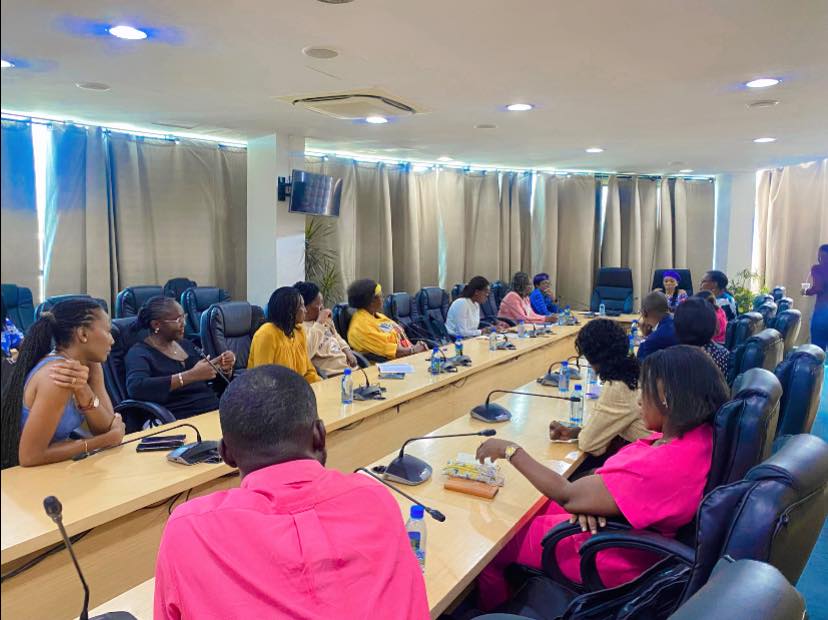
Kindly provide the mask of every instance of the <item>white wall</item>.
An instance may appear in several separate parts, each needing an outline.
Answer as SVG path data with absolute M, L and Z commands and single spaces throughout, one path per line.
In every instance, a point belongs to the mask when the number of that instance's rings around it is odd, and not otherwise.
M 304 160 L 304 138 L 291 136 L 278 133 L 247 141 L 247 298 L 250 302 L 264 307 L 275 288 L 291 284 L 304 278 L 304 216 L 288 213 L 288 202 L 277 202 L 277 177 L 282 176 L 289 178 L 293 165 L 300 169 Z
M 716 175 L 716 230 L 714 267 L 724 272 L 730 277 L 740 271 L 751 268 L 755 209 L 756 172 Z

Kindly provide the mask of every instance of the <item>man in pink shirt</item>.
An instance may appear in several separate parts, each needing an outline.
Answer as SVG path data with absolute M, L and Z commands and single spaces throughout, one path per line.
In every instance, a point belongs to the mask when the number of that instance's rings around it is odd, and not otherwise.
M 242 479 L 240 487 L 191 500 L 177 508 L 167 523 L 157 558 L 154 612 L 155 619 L 195 618 L 200 619 L 267 618 L 314 619 L 429 618 L 429 610 L 422 573 L 407 538 L 400 509 L 386 489 L 368 477 L 325 469 L 325 428 L 317 413 L 314 393 L 303 378 L 286 367 L 270 365 L 256 368 L 236 378 L 221 398 L 222 455 L 226 463 L 239 468 Z

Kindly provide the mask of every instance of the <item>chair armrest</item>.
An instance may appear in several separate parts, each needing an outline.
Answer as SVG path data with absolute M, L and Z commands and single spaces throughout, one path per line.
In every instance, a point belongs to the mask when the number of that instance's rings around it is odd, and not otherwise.
M 366 356 L 359 352 L 352 350 L 352 353 L 356 359 L 359 367 L 362 368 L 366 368 L 370 366 L 370 362 L 366 357 Z
M 695 561 L 695 554 L 694 549 L 674 539 L 665 537 L 652 531 L 638 531 L 634 532 L 612 532 L 600 533 L 591 537 L 580 548 L 581 560 L 580 569 L 584 587 L 589 591 L 603 590 L 606 586 L 602 582 L 596 566 L 596 560 L 598 552 L 610 549 L 633 549 L 647 551 L 673 558 L 692 568 Z
M 161 405 L 152 402 L 127 399 L 122 401 L 113 408 L 118 413 L 135 412 L 141 417 L 148 419 L 154 419 L 158 420 L 162 423 L 171 423 L 177 420 L 170 411 Z
M 567 578 L 561 571 L 556 560 L 556 549 L 559 542 L 568 537 L 582 533 L 580 525 L 576 523 L 563 522 L 552 529 L 546 534 L 542 542 L 543 548 L 541 566 L 545 574 L 555 581 L 577 592 L 584 592 L 584 586 Z M 630 525 L 621 521 L 608 521 L 602 531 L 623 532 L 631 529 Z

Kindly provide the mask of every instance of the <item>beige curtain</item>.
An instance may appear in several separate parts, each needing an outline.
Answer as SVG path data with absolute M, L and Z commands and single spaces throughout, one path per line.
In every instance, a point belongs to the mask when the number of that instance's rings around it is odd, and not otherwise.
M 44 248 L 44 296 L 77 293 L 86 293 L 94 297 L 104 299 L 113 307 L 115 297 L 120 289 L 117 270 L 117 254 L 112 242 L 115 228 L 110 205 L 109 165 L 106 136 L 101 128 L 57 124 L 50 127 L 51 141 L 51 156 L 46 176 L 47 197 Z
M 40 272 L 38 226 L 36 199 L 32 129 L 30 123 L 3 119 L 2 124 L 0 144 L 2 151 L 0 158 L 0 176 L 2 192 L 0 203 L 0 227 L 3 231 L 2 254 L 0 265 L 2 282 L 30 288 L 36 305 L 39 300 L 39 280 Z
M 356 162 L 356 193 L 355 236 L 352 237 L 355 250 L 355 258 L 354 275 L 356 279 L 369 277 L 377 280 L 386 292 L 396 291 L 393 269 L 393 253 L 391 211 L 391 201 L 388 165 L 382 164 Z
M 679 230 L 683 231 L 682 239 L 686 240 L 686 260 L 684 264 L 675 265 L 688 268 L 692 274 L 695 291 L 704 273 L 713 268 L 715 220 L 715 201 L 714 182 L 706 180 L 693 180 L 677 179 L 675 193 L 675 226 L 678 240 Z M 685 220 L 681 225 L 682 214 Z M 677 255 L 679 250 L 677 245 Z
M 592 292 L 595 269 L 596 212 L 595 205 L 595 178 L 592 174 L 565 177 L 561 179 L 558 190 L 558 211 L 559 219 L 558 228 L 561 232 L 558 239 L 557 282 L 557 294 L 560 301 L 580 310 L 588 308 Z
M 246 294 L 246 156 L 245 150 L 220 148 L 216 145 L 193 141 L 171 142 L 113 133 L 110 137 L 110 151 L 112 174 L 112 199 L 119 282 L 120 287 L 147 284 L 161 284 L 171 277 L 186 276 L 202 285 L 214 285 L 228 289 L 234 299 L 244 299 Z
M 620 234 L 620 245 L 621 265 L 630 268 L 632 277 L 634 297 L 633 304 L 634 311 L 638 311 L 642 288 L 642 242 L 641 204 L 637 178 L 627 178 L 618 180 L 618 191 Z
M 673 206 L 673 266 L 679 268 L 687 268 L 687 258 L 688 250 L 687 245 L 688 237 L 688 233 L 686 224 L 688 211 L 686 189 L 686 180 L 679 178 L 672 181 L 674 184 L 674 190 L 672 198 Z
M 622 258 L 621 254 L 622 238 L 621 212 L 618 180 L 616 175 L 611 175 L 608 180 L 607 187 L 607 198 L 605 208 L 604 226 L 600 257 L 600 267 L 622 267 Z
M 531 265 L 533 273 L 549 273 L 553 290 L 557 295 L 558 231 L 559 214 L 558 207 L 558 197 L 559 179 L 556 175 L 541 173 L 536 176 L 533 198 L 532 215 Z
M 455 284 L 466 282 L 475 275 L 483 275 L 488 278 L 488 274 L 465 273 L 466 242 L 465 175 L 462 171 L 448 168 L 436 169 L 436 197 L 439 225 L 439 281 L 442 288 L 449 291 Z
M 803 312 L 803 327 L 800 333 L 800 341 L 809 340 L 809 322 L 813 307 L 813 298 L 805 298 L 799 295 L 801 284 L 808 281 L 811 266 L 815 261 L 819 245 L 828 242 L 828 158 L 818 161 L 776 169 L 763 171 L 758 185 L 757 206 L 756 266 L 768 287 L 783 285 L 795 300 L 795 307 Z
M 656 242 L 654 269 L 661 269 L 675 267 L 674 260 L 673 229 L 672 204 L 669 188 L 669 180 L 665 178 L 660 180 L 658 194 L 659 199 L 658 208 Z
M 466 249 L 465 254 L 464 281 L 479 274 L 491 280 L 502 279 L 500 252 L 501 244 L 500 213 L 499 191 L 497 173 L 470 172 L 464 175 L 464 197 Z

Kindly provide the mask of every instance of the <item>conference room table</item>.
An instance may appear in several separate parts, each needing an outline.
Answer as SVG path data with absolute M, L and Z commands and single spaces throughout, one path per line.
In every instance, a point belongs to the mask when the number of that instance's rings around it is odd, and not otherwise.
M 480 572 L 515 534 L 548 500 L 506 461 L 498 461 L 506 482 L 492 500 L 447 490 L 443 487 L 446 477 L 440 473 L 444 465 L 460 453 L 473 453 L 485 437 L 464 437 L 418 441 L 409 445 L 405 451 L 428 462 L 435 469 L 432 477 L 422 485 L 401 487 L 424 505 L 438 509 L 447 517 L 442 524 L 426 516 L 427 537 L 425 579 L 431 617 L 436 618 L 448 609 L 469 587 Z M 487 424 L 465 415 L 433 431 L 433 435 L 475 432 L 489 428 L 496 429 L 498 438 L 515 441 L 542 463 L 564 476 L 570 475 L 584 459 L 575 443 L 550 442 L 547 428 L 552 420 L 568 421 L 569 402 L 525 396 L 509 395 L 493 401 L 508 408 L 514 416 L 508 423 Z M 128 611 L 140 620 L 151 620 L 155 579 L 150 579 L 95 609 L 94 614 L 109 611 Z M 536 393 L 557 394 L 557 388 L 542 387 L 533 382 L 521 387 Z M 411 503 L 395 493 L 404 520 L 408 515 Z M 386 464 L 396 455 L 392 452 L 371 465 Z M 589 415 L 594 402 L 587 400 L 584 415 Z
M 238 474 L 225 464 L 200 464 L 189 467 L 168 462 L 162 452 L 137 453 L 133 444 L 98 453 L 85 459 L 32 468 L 13 468 L 2 471 L 2 512 L 0 522 L 2 569 L 4 575 L 50 551 L 61 540 L 55 526 L 43 511 L 42 499 L 53 494 L 63 502 L 63 517 L 69 536 L 81 536 L 75 550 L 92 586 L 92 605 L 100 604 L 152 577 L 158 544 L 171 507 L 179 501 L 238 485 Z M 460 367 L 457 372 L 433 376 L 427 372 L 429 352 L 401 359 L 415 369 L 403 380 L 384 380 L 385 399 L 341 404 L 339 377 L 313 384 L 320 415 L 328 432 L 328 466 L 347 471 L 369 464 L 398 448 L 405 439 L 428 433 L 467 414 L 473 406 L 482 403 L 490 389 L 514 389 L 542 375 L 551 363 L 574 355 L 574 339 L 580 326 L 553 326 L 554 333 L 534 338 L 509 338 L 515 350 L 489 351 L 486 339 L 464 340 L 465 352 L 472 360 L 471 367 Z M 77 579 L 67 553 L 51 553 L 19 575 L 2 581 L 2 615 L 11 618 L 70 618 L 76 614 Z M 186 419 L 198 428 L 204 440 L 221 437 L 217 411 Z M 364 370 L 372 384 L 379 380 L 376 366 Z M 625 315 L 614 319 L 628 324 L 635 316 Z M 365 381 L 361 372 L 354 373 L 356 385 Z M 195 439 L 192 430 L 175 430 Z

